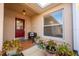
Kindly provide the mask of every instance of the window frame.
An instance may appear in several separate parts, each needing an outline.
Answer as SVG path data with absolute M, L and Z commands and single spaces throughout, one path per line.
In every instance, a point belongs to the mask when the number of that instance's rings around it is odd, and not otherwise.
M 63 41 L 64 39 L 65 34 L 64 36 L 65 33 L 64 30 L 65 29 L 64 24 L 64 8 L 59 8 L 61 9 L 58 9 L 54 11 L 49 13 L 43 17 L 43 37 L 47 38 L 52 39 Z M 62 33 L 63 31 L 62 37 L 49 36 L 44 35 L 44 27 L 49 26 L 53 26 L 60 25 L 62 24 L 59 24 L 47 25 L 44 24 L 44 17 L 45 17 L 50 14 L 61 10 L 63 10 L 62 21 L 63 22 L 62 29 L 63 30 Z

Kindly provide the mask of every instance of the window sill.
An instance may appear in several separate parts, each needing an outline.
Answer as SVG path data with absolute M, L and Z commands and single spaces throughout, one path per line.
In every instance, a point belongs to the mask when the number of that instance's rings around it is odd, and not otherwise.
M 44 38 L 52 40 L 55 40 L 63 42 L 66 41 L 62 38 L 56 37 L 47 36 L 43 36 Z

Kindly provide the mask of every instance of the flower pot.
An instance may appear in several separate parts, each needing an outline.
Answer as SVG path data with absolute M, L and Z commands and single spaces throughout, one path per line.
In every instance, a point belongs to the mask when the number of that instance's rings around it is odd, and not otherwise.
M 55 53 L 51 54 L 53 53 L 45 52 L 45 55 L 48 56 L 57 56 Z

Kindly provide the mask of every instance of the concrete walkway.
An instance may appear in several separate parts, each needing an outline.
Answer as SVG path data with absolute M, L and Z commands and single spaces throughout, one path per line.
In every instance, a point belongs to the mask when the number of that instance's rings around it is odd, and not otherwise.
M 22 52 L 24 56 L 45 56 L 45 54 L 43 50 L 41 49 L 36 45 L 34 46 L 33 46 L 30 48 L 23 51 Z

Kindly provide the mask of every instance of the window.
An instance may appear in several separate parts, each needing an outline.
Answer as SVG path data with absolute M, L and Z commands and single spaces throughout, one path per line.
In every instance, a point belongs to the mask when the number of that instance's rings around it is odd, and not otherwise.
M 44 19 L 44 35 L 47 36 L 58 37 L 62 38 L 63 36 L 63 26 L 62 28 L 63 24 L 63 9 L 56 11 L 51 13 L 51 14 L 45 16 Z

